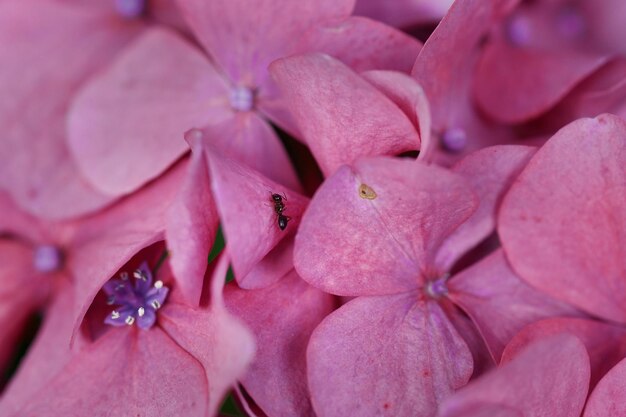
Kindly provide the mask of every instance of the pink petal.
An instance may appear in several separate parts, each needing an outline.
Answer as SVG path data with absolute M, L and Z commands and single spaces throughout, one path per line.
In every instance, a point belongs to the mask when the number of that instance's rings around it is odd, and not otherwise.
M 510 361 L 521 351 L 536 340 L 543 339 L 552 335 L 566 332 L 574 335 L 580 339 L 584 344 L 590 357 L 591 373 L 590 388 L 594 387 L 605 374 L 626 355 L 626 327 L 582 318 L 552 318 L 539 321 L 527 326 L 511 340 L 504 351 L 502 357 L 502 363 Z
M 518 123 L 540 115 L 558 102 L 579 82 L 601 66 L 607 61 L 607 57 L 602 55 L 593 55 L 568 49 L 544 51 L 514 46 L 504 39 L 496 38 L 487 45 L 477 69 L 475 81 L 475 96 L 478 104 L 491 117 L 502 123 Z M 507 92 L 505 100 L 502 95 L 503 90 Z
M 592 4 L 584 2 L 580 4 L 581 12 L 589 26 L 589 31 L 590 37 L 595 46 L 608 53 L 624 55 L 626 52 L 626 47 L 622 41 L 626 36 L 626 28 L 623 23 L 626 16 L 626 6 L 623 1 L 617 0 L 598 0 Z
M 0 401 L 0 415 L 11 415 L 33 400 L 38 392 L 49 384 L 53 377 L 57 375 L 76 353 L 73 353 L 69 346 L 69 342 L 72 336 L 73 322 L 67 319 L 72 317 L 73 301 L 73 289 L 66 283 L 55 292 L 53 302 L 46 310 L 42 326 L 38 331 L 35 341 L 30 345 L 26 355 L 21 361 L 18 370 L 3 393 L 2 401 Z M 73 350 L 77 352 L 80 344 L 76 343 Z M 3 347 L 8 339 L 3 337 Z M 21 305 L 23 310 L 26 305 Z
M 163 24 L 172 27 L 185 34 L 189 33 L 189 29 L 186 24 L 181 14 L 176 0 L 149 0 L 148 9 L 150 17 L 160 24 Z
M 453 277 L 447 285 L 450 291 L 449 296 L 453 301 L 467 312 L 479 329 L 494 359 L 499 361 L 506 344 L 526 325 L 544 318 L 556 316 L 574 316 L 581 315 L 573 307 L 553 299 L 529 286 L 517 277 L 508 264 L 502 250 L 498 250 L 483 260 Z
M 461 155 L 488 146 L 510 142 L 512 134 L 507 127 L 497 126 L 483 118 L 476 111 L 471 92 L 475 66 L 481 51 L 480 43 L 494 22 L 498 20 L 508 0 L 483 1 L 479 0 L 456 1 L 422 48 L 411 73 L 424 89 L 430 101 L 433 129 L 442 148 L 436 157 L 437 161 L 445 165 L 450 165 Z M 465 139 L 460 143 L 448 144 L 445 139 L 448 132 L 461 132 Z
M 477 403 L 489 403 L 507 406 L 516 410 L 525 417 L 549 416 L 554 417 L 568 417 L 580 415 L 587 395 L 589 376 L 589 359 L 583 344 L 576 338 L 570 335 L 564 334 L 544 339 L 530 346 L 511 362 L 471 383 L 444 402 L 438 415 L 442 417 L 465 416 L 465 410 L 474 410 Z
M 295 171 L 284 146 L 268 122 L 254 112 L 239 112 L 234 118 L 228 119 L 221 123 L 202 129 L 204 140 L 215 147 L 226 156 L 257 171 L 273 181 L 296 191 L 300 191 L 300 185 Z
M 423 165 L 412 160 L 381 157 L 360 160 L 353 167 L 343 166 L 319 188 L 304 216 L 296 240 L 294 263 L 300 275 L 312 285 L 330 293 L 341 295 L 368 295 L 389 294 L 418 288 L 425 279 L 437 249 L 443 240 L 471 215 L 477 204 L 473 193 L 461 178 L 439 167 Z
M 215 415 L 224 396 L 237 379 L 241 378 L 254 356 L 255 346 L 253 337 L 249 330 L 227 312 L 219 303 L 208 310 L 193 309 L 181 304 L 168 303 L 159 313 L 159 323 L 163 328 L 176 342 L 180 346 L 188 352 L 202 364 L 208 383 L 208 415 Z
M 621 417 L 626 416 L 626 404 L 623 399 L 623 394 L 626 390 L 626 358 L 620 362 L 612 369 L 608 373 L 598 384 L 590 395 L 583 417 L 603 417 L 607 416 L 616 417 Z
M 394 70 L 409 73 L 421 48 L 421 43 L 403 32 L 377 21 L 362 17 L 350 17 L 340 22 L 329 22 L 314 26 L 305 34 L 299 52 L 322 52 L 337 58 L 355 71 L 378 70 Z
M 182 349 L 156 326 L 148 332 L 127 328 L 110 330 L 98 341 L 75 358 L 19 412 L 20 417 L 42 416 L 129 415 L 168 415 L 203 416 L 207 414 L 205 399 L 208 387 L 200 363 Z
M 626 104 L 623 99 L 626 95 L 626 58 L 620 57 L 612 60 L 576 86 L 558 105 L 541 119 L 542 125 L 548 129 L 554 131 L 576 119 L 584 117 L 594 117 L 603 113 L 611 113 L 626 118 Z
M 361 74 L 365 79 L 381 91 L 399 107 L 410 120 L 414 126 L 419 128 L 420 146 L 418 160 L 430 161 L 434 148 L 435 144 L 431 139 L 431 117 L 429 103 L 425 93 L 421 86 L 412 78 L 397 72 L 378 70 L 380 71 L 368 71 Z
M 290 271 L 293 267 L 293 258 L 294 240 L 293 235 L 283 239 L 248 272 L 243 279 L 235 275 L 235 279 L 241 288 L 250 289 L 260 289 L 273 284 Z
M 459 412 L 446 412 L 446 414 L 439 414 L 436 416 L 447 417 L 525 417 L 522 412 L 510 407 L 503 405 L 481 402 L 479 403 L 474 403 L 464 408 Z
M 526 146 L 500 145 L 473 152 L 455 164 L 452 171 L 460 175 L 469 182 L 479 198 L 479 206 L 470 219 L 463 223 L 444 243 L 437 254 L 436 264 L 443 270 L 449 270 L 457 260 L 495 230 L 496 211 L 499 207 L 501 199 L 535 152 L 535 148 Z
M 225 304 L 233 314 L 245 321 L 254 333 L 258 343 L 258 349 L 255 359 L 250 368 L 241 380 L 246 390 L 254 400 L 268 415 L 289 417 L 297 415 L 302 416 L 313 416 L 313 412 L 306 382 L 306 350 L 310 335 L 320 321 L 334 309 L 334 297 L 313 288 L 307 284 L 293 271 L 272 286 L 264 289 L 249 291 L 240 289 L 232 284 L 225 287 Z
M 436 302 L 416 302 L 418 295 L 414 293 L 400 295 L 379 297 L 361 297 L 351 301 L 327 317 L 313 333 L 307 353 L 309 382 L 314 408 L 319 417 L 343 415 L 373 416 L 388 415 L 411 415 L 432 416 L 442 400 L 467 383 L 472 371 L 472 357 L 467 347 Z
M 21 242 L 0 239 L 0 341 L 0 370 L 4 373 L 5 367 L 16 350 L 19 339 L 22 335 L 24 326 L 28 318 L 45 300 L 51 288 L 45 280 L 40 278 L 33 268 L 33 251 Z
M 399 31 L 378 22 L 356 17 L 349 17 L 338 22 L 334 20 L 315 25 L 303 35 L 297 36 L 298 44 L 291 53 L 282 56 L 290 55 L 297 51 L 302 53 L 313 52 L 322 52 L 333 56 L 356 71 L 361 71 L 373 69 L 390 69 L 409 72 L 422 45 L 416 40 Z M 287 104 L 281 95 L 275 83 L 265 83 L 259 95 L 258 107 L 268 118 L 297 138 L 302 137 Z
M 475 378 L 494 368 L 496 364 L 491 355 L 484 341 L 477 328 L 470 318 L 458 307 L 450 303 L 445 302 L 440 305 L 446 307 L 444 311 L 452 324 L 468 347 L 471 352 L 473 361 L 473 369 L 472 378 Z
M 44 231 L 41 223 L 34 217 L 25 212 L 19 208 L 7 192 L 0 190 L 0 213 L 3 213 L 0 217 L 0 233 L 6 233 L 20 237 L 20 238 L 32 241 L 39 241 L 43 240 Z
M 0 51 L 1 70 L 0 91 L 3 97 L 12 97 L 0 104 L 0 127 L 3 133 L 3 151 L 0 155 L 0 186 L 8 190 L 19 205 L 38 216 L 57 219 L 76 216 L 101 208 L 113 199 L 99 193 L 83 180 L 71 159 L 65 144 L 67 108 L 73 95 L 89 76 L 107 64 L 127 42 L 137 34 L 143 25 L 117 23 L 106 13 L 52 1 L 39 1 L 37 7 L 18 1 L 3 1 L 0 6 L 0 44 L 7 46 Z
M 626 180 L 626 122 L 615 116 L 603 115 L 593 119 L 581 119 L 563 128 L 544 145 L 531 160 L 503 201 L 499 221 L 499 231 L 505 251 L 514 270 L 529 284 L 554 297 L 568 302 L 589 312 L 610 320 L 626 322 L 626 290 L 624 278 L 626 251 L 626 210 L 625 188 Z
M 179 3 L 182 12 L 196 36 L 219 65 L 234 82 L 240 82 L 254 86 L 263 85 L 267 77 L 267 67 L 271 61 L 292 52 L 303 31 L 316 24 L 330 19 L 349 16 L 355 0 L 304 0 L 296 2 L 289 0 L 258 0 L 251 9 L 247 0 L 217 0 L 209 2 L 201 0 L 188 0 Z
M 454 3 L 450 9 L 425 44 L 416 61 L 412 71 L 413 75 L 424 88 L 430 100 L 436 127 L 442 125 L 453 116 L 450 112 L 459 108 L 465 103 L 458 103 L 459 97 L 467 96 L 468 80 L 472 78 L 473 73 L 472 68 L 478 56 L 478 47 L 480 40 L 488 31 L 493 22 L 497 20 L 499 14 L 507 0 L 496 0 L 487 2 L 480 0 L 468 0 Z
M 233 270 L 240 286 L 244 288 L 255 288 L 269 284 L 247 276 L 259 262 L 268 256 L 281 258 L 283 246 L 278 244 L 297 230 L 301 215 L 308 203 L 308 199 L 264 177 L 259 173 L 224 156 L 212 148 L 205 147 L 209 168 L 213 193 L 222 224 L 233 265 Z M 283 199 L 284 215 L 291 218 L 284 231 L 279 228 L 277 216 L 271 194 L 279 194 Z M 291 268 L 291 261 L 286 267 Z M 286 241 L 282 245 L 289 245 Z M 272 253 L 273 250 L 281 253 Z M 280 278 L 279 274 L 274 279 Z
M 170 264 L 177 283 L 186 300 L 192 305 L 197 306 L 200 301 L 205 273 L 207 269 L 207 258 L 216 235 L 219 221 L 214 201 L 211 193 L 206 160 L 200 144 L 190 143 L 192 150 L 191 160 L 183 183 L 177 196 L 174 200 L 167 216 L 166 237 Z
M 129 260 L 141 250 L 158 241 L 163 240 L 168 210 L 178 191 L 186 170 L 186 163 L 180 163 L 158 180 L 107 210 L 77 223 L 67 264 L 67 268 L 71 271 L 76 293 L 76 305 L 74 321 L 75 332 L 95 296 L 105 283 Z
M 397 154 L 409 150 L 418 149 L 420 143 L 415 128 L 399 108 L 379 91 L 339 61 L 323 54 L 307 54 L 279 60 L 271 64 L 271 72 L 283 92 L 284 98 L 290 108 L 308 145 L 325 175 L 329 176 L 342 164 L 351 163 L 360 157 L 373 155 Z
M 118 195 L 132 191 L 159 175 L 179 158 L 188 148 L 183 139 L 185 132 L 191 128 L 217 122 L 233 115 L 228 104 L 228 91 L 225 81 L 201 52 L 178 35 L 165 29 L 152 29 L 127 48 L 116 61 L 83 89 L 75 100 L 69 120 L 69 146 L 84 175 L 102 192 L 112 195 Z
M 358 0 L 354 12 L 357 15 L 363 15 L 386 23 L 398 27 L 409 27 L 414 25 L 430 23 L 439 21 L 446 13 L 453 1 L 449 0 L 397 0 L 393 2 L 386 0 Z

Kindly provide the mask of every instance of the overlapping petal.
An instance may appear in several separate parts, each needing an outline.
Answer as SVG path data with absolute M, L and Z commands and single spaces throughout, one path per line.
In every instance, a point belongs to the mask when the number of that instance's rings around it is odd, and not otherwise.
M 608 373 L 598 384 L 590 396 L 583 417 L 599 417 L 608 415 L 618 417 L 626 416 L 626 405 L 621 398 L 621 394 L 626 388 L 626 359 L 624 359 L 608 372 Z
M 556 417 L 569 417 L 579 415 L 584 405 L 588 389 L 589 373 L 589 359 L 583 344 L 573 336 L 564 334 L 544 339 L 530 346 L 509 363 L 473 382 L 448 399 L 441 407 L 438 415 L 442 417 L 465 416 L 465 411 L 476 410 L 476 405 L 481 403 L 501 405 L 512 408 L 527 417 L 537 417 L 549 415 Z
M 510 1 L 506 0 L 488 1 L 474 0 L 456 1 L 425 43 L 413 67 L 412 74 L 424 89 L 429 99 L 431 107 L 433 129 L 445 153 L 440 155 L 438 160 L 449 165 L 455 160 L 454 155 L 468 152 L 487 146 L 509 142 L 512 136 L 507 128 L 493 124 L 477 113 L 473 101 L 471 89 L 476 64 L 480 54 L 480 43 L 493 23 L 499 19 Z M 446 138 L 454 131 L 457 138 Z
M 321 54 L 306 54 L 278 60 L 271 65 L 271 73 L 281 88 L 285 101 L 289 106 L 308 145 L 325 175 L 330 176 L 341 164 L 348 164 L 363 156 L 392 155 L 406 151 L 419 149 L 419 137 L 415 128 L 405 114 L 388 98 L 344 64 L 329 56 Z
M 73 155 L 86 178 L 103 193 L 116 196 L 132 191 L 159 175 L 189 149 L 183 139 L 185 131 L 195 127 L 233 117 L 228 100 L 228 85 L 206 57 L 196 48 L 174 32 L 164 29 L 151 29 L 134 42 L 108 69 L 101 73 L 86 86 L 75 99 L 69 119 L 69 145 Z
M 386 416 L 409 415 L 420 417 L 432 416 L 440 402 L 467 383 L 472 372 L 472 357 L 468 348 L 437 303 L 430 301 L 419 301 L 416 291 L 408 294 L 374 297 L 360 297 L 349 302 L 324 320 L 312 335 L 307 354 L 309 382 L 314 408 L 319 417 L 354 414 L 361 416 Z
M 166 235 L 167 246 L 170 253 L 170 265 L 182 292 L 189 303 L 196 306 L 200 303 L 205 273 L 207 269 L 207 257 L 216 235 L 219 221 L 216 208 L 211 193 L 210 182 L 206 160 L 200 143 L 195 143 L 202 138 L 190 138 L 190 145 L 193 150 L 184 180 L 179 193 L 172 203 L 167 216 Z
M 406 34 L 380 22 L 362 17 L 350 17 L 339 22 L 332 21 L 328 23 L 313 26 L 305 35 L 304 41 L 300 41 L 299 51 L 319 51 L 330 55 L 338 59 L 356 71 L 377 70 L 392 70 L 409 73 L 421 48 L 420 42 Z
M 294 256 L 296 268 L 302 277 L 314 286 L 337 295 L 374 295 L 395 293 L 419 288 L 428 274 L 441 271 L 428 271 L 439 246 L 476 209 L 477 203 L 469 185 L 456 175 L 438 167 L 425 165 L 411 160 L 379 157 L 358 160 L 352 167 L 343 166 L 319 188 L 302 220 L 297 236 Z
M 0 60 L 3 64 L 0 79 L 0 91 L 3 97 L 11 97 L 0 102 L 0 124 L 3 140 L 3 150 L 0 156 L 0 183 L 13 197 L 20 206 L 40 216 L 54 219 L 72 217 L 98 209 L 110 203 L 113 198 L 102 194 L 85 181 L 71 157 L 65 144 L 66 134 L 65 118 L 72 96 L 90 76 L 109 62 L 144 26 L 138 23 L 117 24 L 110 14 L 91 8 L 77 7 L 66 2 L 38 1 L 36 7 L 20 1 L 11 0 L 0 3 Z
M 382 92 L 389 98 L 402 110 L 419 132 L 419 138 L 420 142 L 418 159 L 424 161 L 430 161 L 435 148 L 436 143 L 431 139 L 431 119 L 430 106 L 425 93 L 421 86 L 412 78 L 398 72 L 393 71 L 374 70 L 364 72 L 360 75 Z
M 222 305 L 214 305 L 208 310 L 193 309 L 181 304 L 170 304 L 159 313 L 162 327 L 176 343 L 196 359 L 203 369 L 208 386 L 208 391 L 203 392 L 202 401 L 206 404 L 207 414 L 212 416 L 216 413 L 222 399 L 228 390 L 243 373 L 252 360 L 255 350 L 255 344 L 251 333 L 237 320 L 228 313 Z
M 46 310 L 42 325 L 35 340 L 22 360 L 16 373 L 3 393 L 0 403 L 0 415 L 12 415 L 35 398 L 38 392 L 46 387 L 52 380 L 84 345 L 83 338 L 79 336 L 73 348 L 70 349 L 69 341 L 72 336 L 73 326 L 72 317 L 74 301 L 72 287 L 66 281 L 57 291 L 53 300 Z M 11 346 L 10 339 L 3 336 L 3 346 Z M 19 308 L 26 311 L 26 304 L 22 303 Z M 12 317 L 15 323 L 15 313 Z M 7 328 L 3 324 L 2 329 Z
M 33 251 L 21 242 L 0 240 L 0 334 L 3 342 L 0 346 L 0 369 L 4 369 L 16 348 L 16 342 L 22 334 L 24 324 L 40 303 L 45 300 L 49 288 L 46 282 L 42 282 L 33 267 Z
M 311 333 L 323 318 L 334 309 L 333 297 L 309 286 L 293 271 L 275 284 L 264 289 L 254 290 L 243 290 L 231 284 L 226 287 L 224 295 L 227 308 L 236 316 L 245 321 L 254 333 L 257 341 L 258 347 L 255 359 L 241 381 L 246 390 L 254 400 L 268 415 L 289 417 L 294 415 L 307 416 L 314 416 L 310 401 L 306 375 L 306 350 Z
M 204 399 L 207 388 L 207 382 L 199 362 L 187 353 L 158 328 L 147 331 L 130 331 L 125 328 L 111 330 L 90 347 L 74 358 L 61 373 L 18 412 L 15 416 L 51 416 L 120 415 L 172 415 L 181 413 L 187 416 L 204 417 L 208 411 Z M 77 383 L 77 381 L 93 381 L 90 383 Z
M 93 216 L 78 226 L 72 240 L 72 251 L 67 265 L 73 276 L 76 294 L 76 301 L 74 321 L 76 330 L 93 299 L 105 283 L 128 261 L 139 251 L 164 238 L 166 220 L 169 209 L 185 174 L 186 163 L 180 163 L 167 174 L 136 194 L 126 198 L 108 210 Z
M 626 356 L 626 328 L 619 325 L 597 321 L 587 318 L 552 318 L 542 320 L 527 326 L 513 338 L 504 351 L 502 357 L 502 363 L 509 361 L 530 344 L 536 341 L 561 333 L 569 333 L 574 335 L 583 342 L 589 354 L 591 370 L 590 389 L 592 389 L 605 374 L 622 359 Z
M 516 276 L 507 263 L 502 250 L 498 250 L 491 255 L 454 276 L 448 285 L 450 298 L 467 312 L 480 331 L 495 360 L 499 361 L 505 346 L 524 326 L 541 319 L 556 316 L 577 316 L 582 315 L 575 308 L 552 298 L 531 287 Z
M 525 281 L 556 298 L 566 301 L 593 314 L 615 321 L 626 322 L 626 281 L 625 277 L 626 241 L 626 172 L 626 122 L 615 116 L 603 115 L 593 119 L 581 119 L 563 128 L 534 156 L 504 199 L 500 213 L 498 229 L 508 258 L 513 268 Z
M 496 214 L 503 196 L 536 151 L 533 147 L 514 145 L 500 145 L 477 151 L 472 153 L 455 164 L 451 170 L 469 182 L 478 197 L 479 203 L 478 207 L 471 217 L 456 229 L 452 235 L 447 238 L 437 253 L 436 264 L 443 270 L 449 270 L 458 259 L 495 230 Z
M 187 0 L 178 2 L 185 18 L 199 40 L 219 65 L 234 82 L 252 86 L 265 85 L 267 78 L 267 67 L 274 59 L 296 52 L 296 38 L 315 23 L 336 18 L 346 17 L 351 13 L 355 0 L 306 0 L 295 2 L 287 0 L 260 0 L 255 3 L 255 13 L 250 13 L 250 4 L 244 0 L 220 0 L 208 2 L 201 0 Z
M 477 102 L 490 116 L 499 121 L 507 123 L 519 123 L 537 116 L 551 108 L 560 100 L 578 83 L 607 62 L 607 57 L 602 54 L 593 55 L 569 50 L 556 50 L 546 51 L 512 46 L 506 39 L 496 38 L 486 47 L 478 66 L 475 81 L 475 95 Z M 507 92 L 507 99 L 502 101 L 502 90 Z M 513 71 L 517 68 L 524 70 Z
M 293 234 L 299 225 L 301 215 L 308 203 L 308 199 L 266 178 L 257 172 L 226 157 L 212 147 L 206 147 L 205 151 L 208 161 L 212 189 L 229 250 L 236 279 L 242 288 L 256 288 L 271 284 L 265 278 L 270 276 L 262 273 L 254 274 L 254 269 L 258 263 L 265 259 L 278 262 L 281 266 L 283 274 L 288 272 L 292 265 L 284 249 L 289 246 L 289 236 Z M 277 193 L 281 198 L 284 208 L 281 214 L 288 218 L 285 230 L 281 229 L 278 222 L 279 216 L 272 195 Z M 281 275 L 275 275 L 272 279 L 277 280 Z

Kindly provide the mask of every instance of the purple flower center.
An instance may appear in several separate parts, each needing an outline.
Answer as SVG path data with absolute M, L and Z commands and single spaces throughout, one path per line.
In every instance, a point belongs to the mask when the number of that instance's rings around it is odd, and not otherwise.
M 456 153 L 460 152 L 464 150 L 467 144 L 467 138 L 466 134 L 464 130 L 460 128 L 450 128 L 445 131 L 442 135 L 441 139 L 443 147 L 450 152 Z
M 506 35 L 510 43 L 516 46 L 527 46 L 531 42 L 532 36 L 532 26 L 528 16 L 521 14 L 516 14 L 509 19 L 506 25 L 505 32 L 506 30 Z
M 447 281 L 449 278 L 449 274 L 446 274 L 437 279 L 427 282 L 424 288 L 425 294 L 431 298 L 438 299 L 447 295 L 448 294 Z
M 230 96 L 230 102 L 231 106 L 234 110 L 243 112 L 250 111 L 254 106 L 254 91 L 248 87 L 242 86 L 236 86 L 231 89 Z
M 50 273 L 61 269 L 63 262 L 63 256 L 61 251 L 58 247 L 51 245 L 42 245 L 35 248 L 33 255 L 33 262 L 35 270 L 42 273 Z
M 132 325 L 136 323 L 138 327 L 145 330 L 151 328 L 156 321 L 156 311 L 161 308 L 167 296 L 169 289 L 160 281 L 153 282 L 152 274 L 145 261 L 133 274 L 134 286 L 127 272 L 120 273 L 120 279 L 114 279 L 106 283 L 103 288 L 108 297 L 108 304 L 119 306 L 105 318 L 105 323 L 114 326 Z
M 115 6 L 118 13 L 124 18 L 131 19 L 139 17 L 145 12 L 146 4 L 146 0 L 115 0 Z
M 580 12 L 573 7 L 564 7 L 557 15 L 555 21 L 556 31 L 564 38 L 570 40 L 576 39 L 582 36 L 586 29 L 586 22 Z

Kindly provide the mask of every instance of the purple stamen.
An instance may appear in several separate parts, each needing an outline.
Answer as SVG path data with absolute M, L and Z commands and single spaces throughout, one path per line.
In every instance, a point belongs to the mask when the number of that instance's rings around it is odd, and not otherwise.
M 446 274 L 441 277 L 433 281 L 429 281 L 424 288 L 424 292 L 430 297 L 434 299 L 438 299 L 447 295 L 448 294 L 447 281 L 449 278 L 449 274 Z
M 461 152 L 464 150 L 467 144 L 467 138 L 466 134 L 464 130 L 460 128 L 450 128 L 445 131 L 442 135 L 441 139 L 443 147 L 450 152 L 456 153 Z
M 146 4 L 146 0 L 115 0 L 115 6 L 118 13 L 123 17 L 129 19 L 133 19 L 139 17 L 144 13 Z
M 48 273 L 56 271 L 62 267 L 63 257 L 61 250 L 57 247 L 52 245 L 42 245 L 35 248 L 33 256 L 33 261 L 35 270 L 42 273 Z
M 133 274 L 134 286 L 130 281 L 127 273 L 122 273 L 119 279 L 113 279 L 106 283 L 103 288 L 108 297 L 107 304 L 120 306 L 107 315 L 105 323 L 114 326 L 132 325 L 136 323 L 140 329 L 150 329 L 156 321 L 156 312 L 163 304 L 167 296 L 169 289 L 160 281 L 153 282 L 152 274 L 145 261 Z
M 232 88 L 230 94 L 230 101 L 231 107 L 235 110 L 244 112 L 249 111 L 253 108 L 254 104 L 254 93 L 251 89 L 244 86 L 237 86 Z

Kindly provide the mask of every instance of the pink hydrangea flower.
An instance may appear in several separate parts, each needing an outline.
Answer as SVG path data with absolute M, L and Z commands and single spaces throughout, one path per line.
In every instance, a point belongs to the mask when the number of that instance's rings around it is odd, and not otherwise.
M 123 329 L 107 329 L 96 341 L 77 354 L 37 394 L 36 399 L 28 402 L 14 415 L 27 416 L 82 416 L 88 413 L 99 415 L 110 413 L 122 415 L 128 412 L 150 415 L 168 415 L 181 414 L 201 417 L 215 415 L 225 393 L 242 374 L 254 355 L 254 341 L 249 331 L 225 310 L 222 300 L 223 281 L 227 267 L 227 257 L 222 257 L 212 276 L 209 307 L 201 309 L 193 308 L 181 302 L 172 283 L 171 273 L 166 272 L 159 280 L 153 281 L 152 273 L 145 262 L 134 271 L 132 278 L 124 271 L 120 278 L 108 282 L 104 287 L 111 309 L 103 323 Z M 76 381 L 93 381 L 86 384 Z
M 6 264 L 14 266 L 3 271 L 0 281 L 5 289 L 3 300 L 8 300 L 2 311 L 3 331 L 9 332 L 37 307 L 48 304 L 41 331 L 18 373 L 12 380 L 0 405 L 3 410 L 11 410 L 22 405 L 56 373 L 71 358 L 70 341 L 93 299 L 105 281 L 138 251 L 163 238 L 166 214 L 184 172 L 185 164 L 180 164 L 159 181 L 99 213 L 78 220 L 59 223 L 43 222 L 24 214 L 10 205 L 7 199 L 3 201 L 0 229 L 15 236 L 13 240 L 3 240 L 2 246 L 11 250 L 2 251 Z M 11 348 L 10 339 L 6 340 L 2 350 Z
M 110 70 L 104 72 L 81 92 L 74 104 L 69 123 L 69 148 L 84 175 L 96 188 L 109 195 L 117 195 L 133 190 L 161 173 L 189 149 L 181 139 L 184 133 L 194 127 L 215 126 L 219 131 L 214 143 L 235 158 L 259 171 L 272 180 L 297 190 L 297 180 L 286 153 L 268 122 L 273 122 L 293 133 L 296 129 L 267 72 L 267 65 L 274 59 L 294 53 L 315 50 L 327 51 L 360 68 L 391 68 L 408 70 L 420 46 L 419 42 L 394 29 L 368 19 L 349 17 L 354 3 L 350 0 L 293 2 L 281 0 L 265 1 L 254 8 L 242 0 L 212 1 L 188 0 L 179 3 L 184 16 L 204 51 L 171 31 L 155 30 L 148 32 L 129 48 Z
M 442 399 L 467 383 L 473 371 L 472 352 L 456 327 L 460 314 L 451 301 L 458 302 L 474 316 L 479 326 L 494 329 L 483 334 L 495 357 L 519 328 L 531 321 L 555 314 L 565 314 L 572 309 L 540 296 L 512 274 L 501 253 L 495 254 L 476 265 L 451 277 L 452 265 L 493 230 L 497 198 L 533 153 L 530 148 L 506 147 L 492 152 L 488 149 L 453 172 L 406 159 L 376 158 L 362 159 L 350 166 L 343 166 L 322 185 L 309 205 L 297 235 L 294 255 L 296 268 L 303 278 L 314 286 L 333 294 L 356 297 L 328 316 L 313 333 L 307 354 L 309 383 L 316 414 L 325 417 L 358 409 L 359 415 L 402 414 L 431 415 Z M 511 304 L 509 290 L 519 294 L 518 306 Z M 500 168 L 485 173 L 487 161 Z M 474 178 L 476 189 L 461 177 Z M 501 314 L 503 305 L 513 314 Z M 471 302 L 480 296 L 484 303 Z

